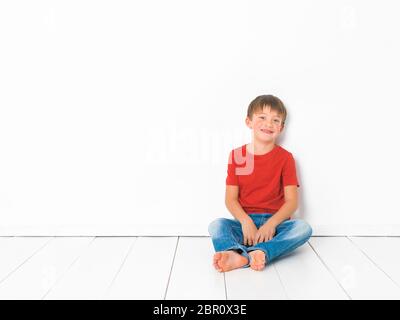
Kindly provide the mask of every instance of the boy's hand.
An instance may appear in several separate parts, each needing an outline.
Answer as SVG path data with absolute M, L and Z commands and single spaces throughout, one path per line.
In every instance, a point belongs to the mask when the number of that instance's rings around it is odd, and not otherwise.
M 255 245 L 255 237 L 257 232 L 257 228 L 252 219 L 251 218 L 247 218 L 249 219 L 244 220 L 241 225 L 242 225 L 243 241 L 245 246 L 250 246 Z
M 271 240 L 274 236 L 276 231 L 276 227 L 273 223 L 269 223 L 269 221 L 266 222 L 266 223 L 259 228 L 255 236 L 255 243 L 254 245 L 259 243 L 264 242 Z

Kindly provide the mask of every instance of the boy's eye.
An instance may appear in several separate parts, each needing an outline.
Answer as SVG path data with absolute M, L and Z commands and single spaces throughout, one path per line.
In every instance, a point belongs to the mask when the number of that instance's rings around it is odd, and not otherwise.
M 279 123 L 280 123 L 280 120 L 278 119 L 274 119 L 274 122 Z M 259 118 L 263 120 L 267 118 L 262 116 L 261 116 L 261 117 Z

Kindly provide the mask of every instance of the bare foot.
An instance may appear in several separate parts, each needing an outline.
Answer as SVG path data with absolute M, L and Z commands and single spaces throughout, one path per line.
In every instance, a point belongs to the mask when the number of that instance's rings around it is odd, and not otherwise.
M 255 250 L 250 252 L 249 251 L 250 261 L 250 267 L 254 270 L 258 271 L 262 270 L 265 266 L 266 261 L 265 254 L 262 250 Z
M 224 251 L 215 253 L 214 256 L 213 260 L 213 264 L 216 270 L 220 272 L 224 272 L 232 270 L 238 268 L 242 267 L 248 263 L 248 259 L 245 257 L 234 251 L 230 250 L 226 251 Z

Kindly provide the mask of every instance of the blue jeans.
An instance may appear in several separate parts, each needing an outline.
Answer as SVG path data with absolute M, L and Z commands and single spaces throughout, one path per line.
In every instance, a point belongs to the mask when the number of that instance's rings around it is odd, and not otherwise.
M 259 243 L 253 246 L 245 246 L 243 242 L 243 236 L 241 224 L 237 219 L 219 218 L 209 224 L 208 231 L 212 239 L 213 245 L 216 252 L 230 250 L 234 250 L 247 258 L 249 262 L 243 268 L 249 267 L 250 263 L 250 257 L 248 252 L 256 250 L 262 250 L 266 256 L 266 263 L 268 264 L 280 256 L 289 253 L 306 242 L 311 237 L 312 229 L 308 223 L 300 219 L 289 219 L 282 222 L 276 227 L 276 231 L 274 237 L 269 241 Z M 274 214 L 268 213 L 249 213 L 248 215 L 253 221 L 257 228 L 259 228 Z

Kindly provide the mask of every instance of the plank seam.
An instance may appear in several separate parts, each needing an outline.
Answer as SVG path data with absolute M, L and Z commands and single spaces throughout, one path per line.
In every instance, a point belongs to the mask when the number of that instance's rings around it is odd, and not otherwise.
M 85 249 L 81 251 L 81 254 L 76 257 L 68 267 L 63 274 L 61 274 L 57 280 L 54 283 L 43 296 L 41 299 L 42 300 L 46 299 L 45 298 L 50 292 L 68 272 L 72 267 L 81 257 L 88 249 L 90 247 L 97 237 L 93 237 L 92 241 L 89 242 Z
M 350 300 L 354 300 L 352 298 L 345 289 L 337 278 L 332 271 L 327 265 L 322 258 L 315 249 L 309 241 L 307 241 L 307 242 L 312 249 L 315 253 L 319 259 L 328 271 L 338 284 Z
M 175 248 L 173 260 L 171 265 L 170 272 L 168 278 L 166 287 L 163 300 L 166 300 L 167 293 L 169 285 L 172 272 L 174 264 L 177 251 L 178 245 L 180 238 L 180 236 L 178 236 Z
M 227 291 L 226 281 L 225 272 L 223 272 L 224 282 L 225 297 L 225 300 L 228 300 Z
M 400 288 L 399 284 L 387 273 L 376 263 L 375 262 L 373 259 L 368 256 L 366 252 L 361 248 L 354 242 L 348 237 L 346 237 L 356 248 L 362 252 L 365 257 L 369 260 L 382 272 L 398 287 Z
M 42 245 L 42 246 L 37 249 L 29 256 L 20 264 L 7 274 L 4 278 L 0 280 L 0 285 L 8 278 L 17 270 L 29 260 L 38 252 L 43 248 L 51 241 L 55 238 L 53 237 L 49 237 L 51 238 Z M 16 236 L 15 238 L 17 238 Z
M 113 285 L 116 279 L 123 267 L 134 246 L 138 239 L 138 237 L 132 237 L 134 238 L 123 261 L 119 268 L 118 269 L 116 273 L 111 282 L 106 290 L 106 296 L 107 296 Z
M 278 271 L 276 267 L 275 263 L 272 262 L 272 266 L 273 266 L 275 271 L 277 275 L 281 285 L 285 294 L 287 300 L 291 300 L 290 299 L 288 295 L 287 291 L 285 287 Z

